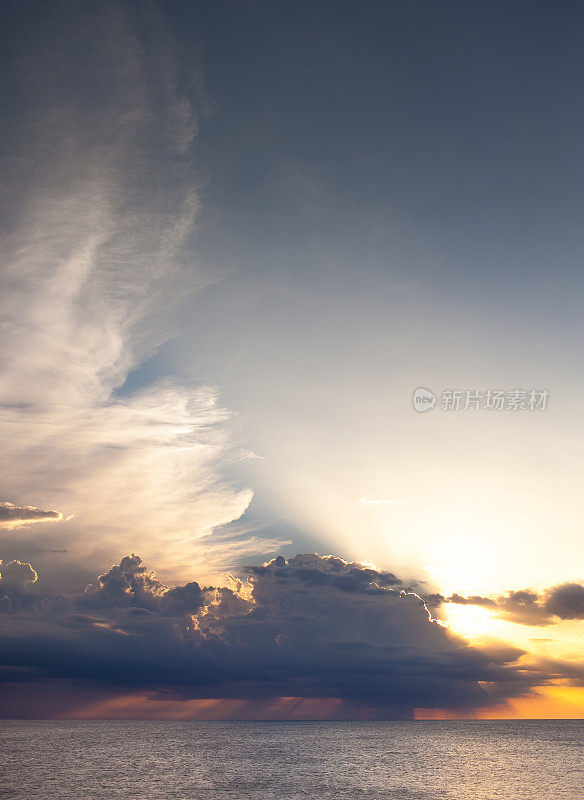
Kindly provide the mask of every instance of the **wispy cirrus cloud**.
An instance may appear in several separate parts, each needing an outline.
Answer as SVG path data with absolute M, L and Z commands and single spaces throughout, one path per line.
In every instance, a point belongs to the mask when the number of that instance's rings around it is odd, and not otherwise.
M 60 529 L 61 542 L 75 541 L 77 552 L 114 553 L 123 541 L 169 566 L 186 563 L 206 552 L 206 537 L 217 527 L 241 516 L 249 504 L 253 493 L 223 478 L 223 468 L 238 457 L 235 417 L 221 405 L 216 386 L 193 386 L 168 376 L 133 393 L 121 391 L 127 377 L 176 331 L 177 300 L 215 279 L 197 264 L 191 246 L 199 200 L 199 182 L 192 149 L 204 96 L 201 70 L 191 58 L 188 76 L 179 71 L 163 22 L 152 10 L 141 9 L 139 25 L 131 6 L 109 1 L 98 6 L 59 4 L 27 26 L 28 38 L 14 67 L 23 98 L 22 111 L 8 120 L 5 140 L 13 145 L 7 160 L 9 181 L 0 202 L 6 207 L 8 222 L 0 233 L 3 254 L 0 377 L 0 422 L 4 447 L 0 478 L 4 491 L 17 505 L 33 495 L 42 508 L 57 507 L 77 518 L 65 533 Z M 256 552 L 269 552 L 275 543 L 254 541 Z M 228 544 L 237 552 L 236 536 Z

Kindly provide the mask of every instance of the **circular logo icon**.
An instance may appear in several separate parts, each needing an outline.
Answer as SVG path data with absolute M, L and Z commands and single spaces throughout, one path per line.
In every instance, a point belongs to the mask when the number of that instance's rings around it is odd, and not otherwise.
M 426 412 L 434 408 L 436 401 L 436 397 L 433 392 L 423 387 L 418 387 L 413 394 L 413 405 L 415 410 L 420 413 Z

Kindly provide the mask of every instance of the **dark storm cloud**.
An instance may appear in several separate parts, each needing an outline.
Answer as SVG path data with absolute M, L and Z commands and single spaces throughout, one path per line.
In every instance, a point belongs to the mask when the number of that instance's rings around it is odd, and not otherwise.
M 288 696 L 307 698 L 332 697 L 391 716 L 411 716 L 415 707 L 465 708 L 486 705 L 524 692 L 547 677 L 536 670 L 517 666 L 521 651 L 511 648 L 478 649 L 470 646 L 433 619 L 420 596 L 400 589 L 401 583 L 396 576 L 336 558 L 305 554 L 248 568 L 249 580 L 234 583 L 233 588 L 202 588 L 195 582 L 169 589 L 134 555 L 125 557 L 82 592 L 70 596 L 44 595 L 22 587 L 2 589 L 12 613 L 3 614 L 0 638 L 4 655 L 3 667 L 11 669 L 11 681 L 59 681 L 79 686 L 79 682 L 108 689 L 124 687 L 149 691 L 169 691 L 181 698 L 234 698 L 261 699 Z
M 342 559 L 331 556 L 322 557 L 315 554 L 299 554 L 287 562 L 281 555 L 265 566 L 251 566 L 246 569 L 250 575 L 268 582 L 274 581 L 283 584 L 294 581 L 306 586 L 330 586 L 346 592 L 374 592 L 377 588 L 381 591 L 390 587 L 404 588 L 404 584 L 393 573 L 376 570 L 347 562 Z M 259 580 L 259 586 L 264 581 Z
M 515 590 L 496 597 L 474 596 L 465 597 L 455 593 L 448 598 L 440 595 L 431 595 L 426 598 L 427 604 L 434 608 L 444 603 L 451 603 L 461 605 L 472 605 L 487 608 L 502 618 L 518 624 L 540 626 L 555 624 L 562 620 L 577 620 L 584 619 L 584 585 L 572 582 L 565 582 L 538 593 L 528 590 Z
M 18 506 L 6 501 L 0 503 L 0 527 L 6 528 L 10 529 L 37 522 L 42 522 L 62 519 L 62 513 L 52 510 L 43 510 L 33 506 Z

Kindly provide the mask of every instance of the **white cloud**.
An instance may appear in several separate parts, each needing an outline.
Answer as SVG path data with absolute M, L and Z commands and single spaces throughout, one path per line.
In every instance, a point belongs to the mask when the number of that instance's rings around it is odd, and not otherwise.
M 209 281 L 195 265 L 188 247 L 199 202 L 189 147 L 196 131 L 196 114 L 190 98 L 177 89 L 179 79 L 159 22 L 150 20 L 153 40 L 145 50 L 115 3 L 87 9 L 79 20 L 66 23 L 62 41 L 50 41 L 28 54 L 35 69 L 23 65 L 23 81 L 29 91 L 42 91 L 45 105 L 36 109 L 35 125 L 25 129 L 22 120 L 14 120 L 23 148 L 13 155 L 12 185 L 14 220 L 1 234 L 3 248 L 0 395 L 3 450 L 0 478 L 4 490 L 17 504 L 32 496 L 46 507 L 57 506 L 76 518 L 69 534 L 79 549 L 110 552 L 135 547 L 169 567 L 206 552 L 204 538 L 216 527 L 240 517 L 253 494 L 222 479 L 222 467 L 236 445 L 233 415 L 221 406 L 215 386 L 193 388 L 168 378 L 124 398 L 117 393 L 128 375 L 172 335 L 177 314 L 174 301 Z M 77 37 L 76 63 L 61 57 L 68 36 Z

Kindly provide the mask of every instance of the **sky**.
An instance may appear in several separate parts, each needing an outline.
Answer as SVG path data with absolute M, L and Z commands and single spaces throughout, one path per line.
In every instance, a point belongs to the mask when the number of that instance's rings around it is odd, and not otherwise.
M 2 28 L 2 114 L 0 423 L 3 451 L 0 476 L 0 716 L 127 716 L 139 718 L 265 718 L 582 716 L 584 588 L 580 344 L 582 340 L 583 68 L 580 4 L 255 0 L 200 0 L 7 3 Z M 416 389 L 428 389 L 435 406 L 420 414 L 412 400 Z

